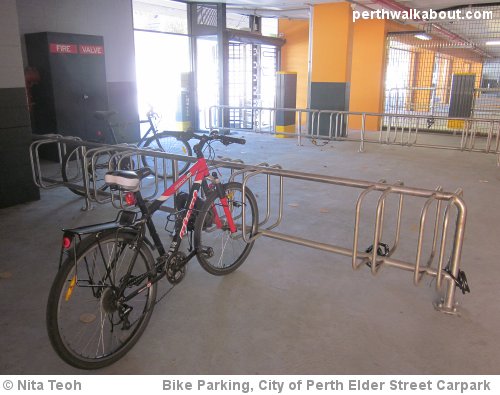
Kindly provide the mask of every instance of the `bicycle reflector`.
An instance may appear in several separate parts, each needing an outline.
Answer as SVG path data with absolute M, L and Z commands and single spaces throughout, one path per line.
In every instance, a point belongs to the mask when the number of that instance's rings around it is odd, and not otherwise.
M 125 193 L 125 201 L 128 206 L 134 206 L 136 205 L 136 201 L 134 193 L 130 192 L 126 192 L 128 193 Z
M 71 247 L 72 239 L 68 236 L 64 236 L 63 238 L 63 242 L 62 244 L 64 249 L 69 249 Z

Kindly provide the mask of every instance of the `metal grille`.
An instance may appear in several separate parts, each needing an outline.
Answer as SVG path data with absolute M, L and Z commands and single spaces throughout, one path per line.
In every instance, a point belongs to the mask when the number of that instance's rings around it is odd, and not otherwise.
M 479 6 L 465 9 L 474 12 L 492 11 L 492 19 L 464 20 L 453 19 L 441 21 L 439 26 L 429 23 L 421 23 L 421 32 L 390 33 L 387 38 L 384 112 L 393 114 L 428 115 L 427 128 L 433 130 L 454 130 L 462 126 L 442 120 L 433 120 L 434 116 L 457 117 L 470 117 L 495 119 L 500 118 L 500 46 L 490 45 L 492 41 L 500 41 L 500 6 L 483 7 Z M 383 126 L 387 126 L 387 117 Z
M 252 45 L 240 43 L 230 42 L 229 47 L 228 69 L 229 75 L 229 106 L 242 107 L 251 106 L 253 98 L 252 80 Z M 238 110 L 232 109 L 229 112 L 229 120 L 231 128 L 250 128 L 252 124 L 252 114 L 242 113 Z
M 228 63 L 229 77 L 228 81 L 229 89 L 229 105 L 233 107 L 238 107 L 229 110 L 229 124 L 231 128 L 244 129 L 252 129 L 255 120 L 253 112 L 237 108 L 239 107 L 256 107 L 265 106 L 270 107 L 274 106 L 276 85 L 277 57 L 277 47 L 266 45 L 249 44 L 237 42 L 229 42 L 229 56 Z M 269 126 L 268 121 L 265 125 L 259 126 Z M 265 119 L 269 119 L 266 115 Z
M 196 11 L 197 19 L 197 24 L 199 25 L 217 27 L 217 5 L 197 5 Z

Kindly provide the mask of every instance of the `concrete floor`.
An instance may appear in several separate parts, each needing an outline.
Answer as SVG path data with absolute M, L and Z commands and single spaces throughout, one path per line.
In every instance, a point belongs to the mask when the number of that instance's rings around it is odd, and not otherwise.
M 434 283 L 427 279 L 418 287 L 413 286 L 411 273 L 389 268 L 374 278 L 365 267 L 354 273 L 348 258 L 265 238 L 259 239 L 246 262 L 234 273 L 225 277 L 210 276 L 193 260 L 189 265 L 187 277 L 156 308 L 148 327 L 137 345 L 122 360 L 96 373 L 115 374 L 500 374 L 500 343 L 496 340 L 500 323 L 500 274 L 498 238 L 500 227 L 500 172 L 492 155 L 414 148 L 367 145 L 367 152 L 359 154 L 355 143 L 339 142 L 320 147 L 307 144 L 298 148 L 294 140 L 249 134 L 247 146 L 217 147 L 217 154 L 243 159 L 250 164 L 266 161 L 281 164 L 284 168 L 373 181 L 384 178 L 389 182 L 403 180 L 406 185 L 431 189 L 441 184 L 448 192 L 462 186 L 468 210 L 468 218 L 462 265 L 468 276 L 472 294 L 457 295 L 462 317 L 450 316 L 435 311 L 431 303 L 436 297 Z M 83 373 L 63 363 L 51 348 L 45 329 L 45 311 L 47 295 L 58 264 L 61 228 L 111 219 L 117 211 L 109 206 L 98 206 L 90 212 L 80 212 L 83 201 L 64 188 L 42 191 L 40 201 L 0 210 L 0 272 L 4 278 L 0 279 L 0 374 L 60 374 Z M 291 181 L 286 183 L 285 218 L 279 231 L 349 247 L 351 243 L 355 200 L 360 191 Z M 414 259 L 419 212 L 424 201 L 408 199 L 404 214 L 400 257 Z M 362 230 L 367 241 L 372 232 L 374 202 L 368 202 Z M 262 179 L 254 181 L 253 190 L 263 199 Z M 394 210 L 388 207 L 388 223 Z

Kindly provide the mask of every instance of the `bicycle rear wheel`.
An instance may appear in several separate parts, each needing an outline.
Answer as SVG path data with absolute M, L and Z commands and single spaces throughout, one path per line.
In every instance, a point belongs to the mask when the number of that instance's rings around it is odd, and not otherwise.
M 83 181 L 83 163 L 79 147 L 74 149 L 69 151 L 63 158 L 61 172 L 63 181 L 67 183 L 74 184 L 82 187 L 82 190 L 69 186 L 68 189 L 79 196 L 85 196 Z M 96 156 L 94 167 L 95 171 L 95 179 L 92 170 L 92 166 L 89 164 L 86 170 L 88 175 L 90 189 L 91 188 L 97 187 L 97 192 L 106 190 L 107 186 L 104 182 L 104 174 L 109 171 L 109 162 L 111 155 L 107 151 Z
M 226 216 L 222 205 L 215 191 L 209 195 L 197 216 L 194 229 L 194 246 L 199 251 L 206 251 L 197 253 L 197 258 L 201 266 L 208 272 L 214 275 L 224 275 L 233 272 L 245 261 L 255 242 L 247 243 L 242 239 L 243 189 L 242 184 L 235 182 L 224 184 L 225 193 L 230 211 L 237 230 L 234 234 L 230 232 Z M 257 231 L 258 223 L 258 209 L 256 200 L 252 192 L 246 187 L 245 194 L 245 216 L 246 232 L 249 237 L 254 235 Z M 214 217 L 214 209 L 220 219 L 220 227 L 218 227 Z M 209 246 L 211 253 L 205 253 Z
M 168 153 L 186 156 L 192 156 L 192 150 L 190 145 L 187 141 L 179 140 L 175 137 L 171 136 L 166 133 L 159 133 L 146 140 L 144 147 Z M 173 177 L 173 171 L 170 161 L 166 161 L 166 169 L 163 168 L 161 160 L 157 160 L 156 172 L 160 178 L 166 177 L 169 178 Z M 144 166 L 150 167 L 154 172 L 155 168 L 154 157 L 143 156 L 142 159 Z M 189 162 L 179 161 L 178 164 L 178 175 L 182 174 L 189 168 Z
M 143 242 L 134 261 L 133 259 L 136 236 L 131 233 L 112 231 L 98 236 L 92 234 L 82 241 L 77 249 L 76 257 L 70 256 L 63 264 L 57 274 L 50 291 L 47 307 L 47 324 L 48 334 L 52 345 L 60 357 L 69 364 L 82 369 L 97 369 L 112 364 L 128 352 L 137 341 L 145 329 L 153 311 L 156 298 L 156 283 L 152 285 L 125 304 L 117 302 L 121 297 L 145 286 L 148 281 L 147 273 L 154 266 L 154 259 L 148 247 Z M 123 281 L 127 281 L 128 285 L 122 295 L 116 293 Z M 125 278 L 128 269 L 134 278 Z

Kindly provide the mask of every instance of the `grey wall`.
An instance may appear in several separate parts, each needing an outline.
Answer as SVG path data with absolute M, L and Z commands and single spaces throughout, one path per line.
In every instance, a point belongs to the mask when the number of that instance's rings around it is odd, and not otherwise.
M 0 58 L 0 88 L 15 88 L 24 86 L 24 79 L 21 54 L 21 50 L 19 36 L 19 31 L 16 7 L 16 0 L 2 0 L 0 3 L 0 52 L 2 55 Z
M 135 81 L 134 40 L 131 0 L 16 0 L 19 19 L 19 30 L 21 35 L 28 33 L 51 31 L 56 32 L 99 35 L 104 37 L 106 61 L 106 70 L 108 82 Z
M 0 5 L 0 63 L 0 208 L 37 199 L 39 198 L 39 193 L 32 180 L 29 158 L 29 145 L 31 141 L 31 132 L 24 79 L 16 4 L 16 0 L 1 0 Z
M 23 58 L 26 60 L 23 35 L 27 33 L 42 32 L 55 32 L 98 35 L 104 37 L 106 69 L 108 87 L 109 109 L 117 111 L 121 120 L 130 122 L 138 120 L 137 107 L 137 94 L 135 70 L 134 42 L 132 0 L 16 0 L 23 54 Z M 138 128 L 128 132 L 134 136 L 129 136 L 129 140 L 134 140 L 138 135 Z

